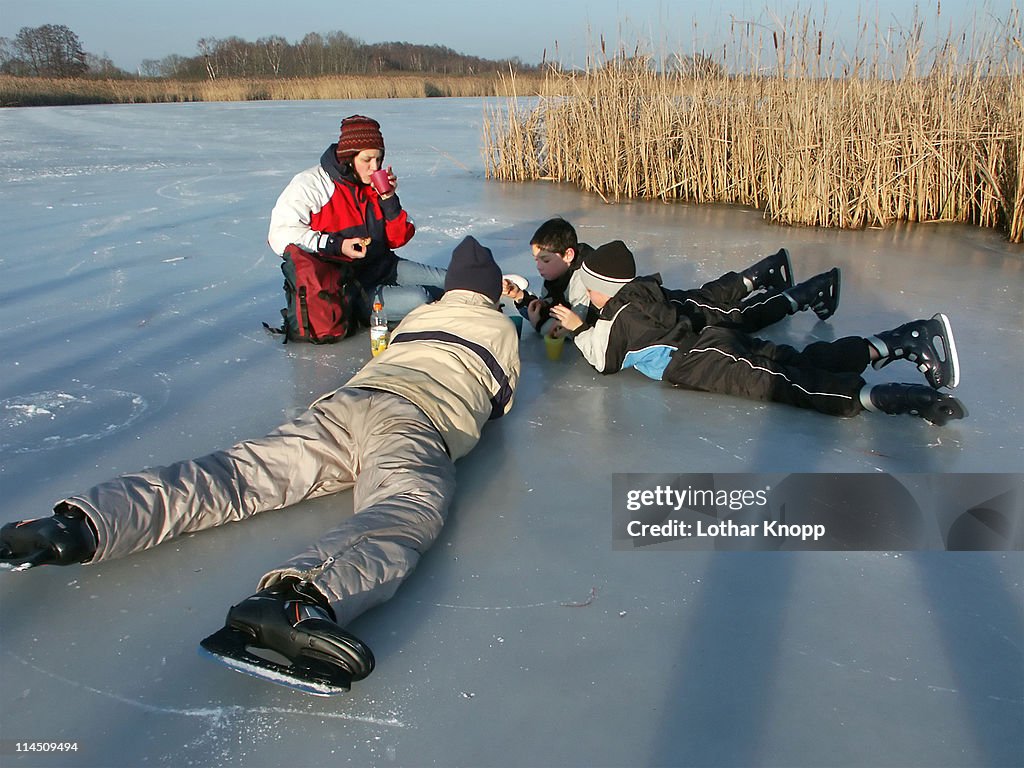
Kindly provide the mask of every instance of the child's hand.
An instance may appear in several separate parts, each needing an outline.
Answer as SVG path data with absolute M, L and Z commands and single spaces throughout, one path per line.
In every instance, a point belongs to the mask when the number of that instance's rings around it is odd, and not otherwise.
M 542 314 L 546 308 L 546 303 L 540 299 L 535 299 L 528 304 L 527 311 L 528 319 L 535 328 L 538 327 L 542 319 Z
M 525 292 L 514 283 L 511 281 L 506 279 L 503 280 L 502 295 L 507 296 L 515 301 L 521 301 L 525 294 Z
M 550 308 L 550 314 L 559 322 L 558 331 L 564 330 L 572 333 L 583 325 L 583 321 L 569 308 L 563 305 L 557 305 Z

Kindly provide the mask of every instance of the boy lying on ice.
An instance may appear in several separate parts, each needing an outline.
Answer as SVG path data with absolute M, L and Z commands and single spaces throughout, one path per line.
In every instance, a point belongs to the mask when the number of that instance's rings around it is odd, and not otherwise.
M 614 373 L 630 366 L 652 378 L 687 389 L 735 395 L 756 400 L 780 402 L 836 416 L 853 416 L 865 410 L 917 415 L 938 426 L 967 415 L 967 411 L 957 398 L 937 390 L 958 385 L 959 365 L 950 324 L 945 315 L 938 314 L 929 320 L 917 320 L 869 337 L 845 337 L 832 342 L 815 342 L 801 350 L 759 339 L 731 327 L 711 325 L 696 329 L 692 320 L 664 295 L 658 276 L 637 277 L 633 255 L 621 240 L 603 245 L 585 258 L 579 270 L 592 305 L 601 311 L 595 324 L 587 325 L 568 307 L 556 306 L 550 310 L 590 364 L 600 373 Z M 861 375 L 869 365 L 879 368 L 901 358 L 914 363 L 931 386 L 905 383 L 867 384 Z
M 371 673 L 375 660 L 368 646 L 343 628 L 363 612 L 389 599 L 440 533 L 455 487 L 454 461 L 472 450 L 486 421 L 504 416 L 512 406 L 519 375 L 518 339 L 513 325 L 497 308 L 503 279 L 490 251 L 468 236 L 453 252 L 442 297 L 437 303 L 417 307 L 399 324 L 386 351 L 371 360 L 341 388 L 320 398 L 302 415 L 265 436 L 198 458 L 115 478 L 57 503 L 52 517 L 7 524 L 0 531 L 0 561 L 21 568 L 47 564 L 97 563 L 138 552 L 180 536 L 352 488 L 355 514 L 300 553 L 263 575 L 255 594 L 229 609 L 225 627 L 202 642 L 203 649 L 236 669 L 319 694 L 336 694 Z M 289 659 L 287 664 L 271 661 L 247 649 L 269 649 Z

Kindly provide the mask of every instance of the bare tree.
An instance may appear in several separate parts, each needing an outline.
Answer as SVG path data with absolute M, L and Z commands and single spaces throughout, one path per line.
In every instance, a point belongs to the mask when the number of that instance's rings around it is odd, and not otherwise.
M 162 60 L 154 59 L 143 59 L 138 70 L 138 74 L 142 77 L 155 78 L 167 76 L 163 69 Z
M 231 77 L 247 77 L 251 75 L 250 64 L 254 45 L 236 36 L 232 36 L 215 42 L 215 54 L 221 63 L 225 75 Z
M 85 57 L 88 71 L 91 76 L 107 78 L 118 78 L 125 77 L 128 73 L 116 66 L 112 60 L 107 55 L 99 56 L 87 53 Z
M 288 46 L 287 40 L 280 36 L 275 35 L 257 40 L 257 44 L 262 50 L 266 64 L 272 74 L 276 77 L 280 75 L 283 59 Z
M 684 76 L 698 78 L 721 78 L 725 76 L 725 69 L 709 55 L 702 53 L 680 56 L 676 54 L 672 63 L 674 69 Z
M 362 42 L 340 31 L 334 31 L 327 34 L 324 40 L 325 53 L 328 64 L 328 69 L 331 74 L 352 73 L 365 72 L 367 64 L 364 60 L 362 53 L 364 46 Z
M 300 68 L 296 74 L 307 77 L 324 74 L 324 39 L 319 33 L 307 33 L 298 44 L 298 56 Z
M 197 48 L 203 60 L 208 77 L 212 80 L 217 78 L 219 71 L 219 66 L 216 57 L 216 39 L 210 38 L 202 38 L 197 41 Z
M 13 41 L 5 37 L 0 37 L 0 72 L 11 74 L 15 74 L 20 62 L 17 56 L 15 47 Z
M 23 62 L 28 73 L 33 75 L 45 77 L 72 77 L 84 75 L 87 70 L 86 55 L 76 34 L 64 25 L 47 24 L 36 28 L 23 27 L 14 39 L 14 50 L 18 58 Z

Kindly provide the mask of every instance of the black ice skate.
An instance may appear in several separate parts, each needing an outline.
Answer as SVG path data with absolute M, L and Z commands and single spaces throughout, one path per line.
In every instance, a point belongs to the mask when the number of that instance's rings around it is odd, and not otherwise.
M 294 581 L 286 581 L 263 590 L 231 608 L 224 627 L 200 642 L 201 651 L 235 670 L 314 695 L 329 696 L 349 691 L 352 682 L 363 679 L 373 671 L 375 660 L 369 647 L 335 623 L 333 613 L 329 606 L 301 593 L 301 585 Z M 275 660 L 271 655 L 283 657 L 283 661 Z
M 838 306 L 840 294 L 841 274 L 839 268 L 834 268 L 826 272 L 815 276 L 785 291 L 785 294 L 790 301 L 794 313 L 808 309 L 813 310 L 820 320 L 826 320 L 834 314 Z
M 748 280 L 753 286 L 752 290 L 766 289 L 773 294 L 793 287 L 792 269 L 788 252 L 784 247 L 776 253 L 763 259 L 740 273 L 742 277 Z
M 943 427 L 948 421 L 965 418 L 968 414 L 966 407 L 956 398 L 951 395 L 938 392 L 924 385 L 918 384 L 891 383 L 872 386 L 867 393 L 871 401 L 866 404 L 869 409 L 880 411 L 887 414 L 908 414 L 918 416 L 935 425 Z
M 96 549 L 95 535 L 83 512 L 75 507 L 61 503 L 51 517 L 10 523 L 0 528 L 0 562 L 16 570 L 21 570 L 40 565 L 67 565 L 84 562 L 92 557 Z
M 878 370 L 894 360 L 905 359 L 915 364 L 925 376 L 931 386 L 936 389 L 944 387 L 955 388 L 959 382 L 959 363 L 951 326 L 947 316 L 939 312 L 929 320 L 916 320 L 889 331 L 882 332 L 869 340 L 882 356 L 871 365 Z

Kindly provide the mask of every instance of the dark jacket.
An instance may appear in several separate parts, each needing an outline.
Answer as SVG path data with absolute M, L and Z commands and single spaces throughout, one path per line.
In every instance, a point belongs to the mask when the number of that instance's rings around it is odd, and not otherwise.
M 661 276 L 656 274 L 636 278 L 621 289 L 601 310 L 596 322 L 577 331 L 574 335 L 574 342 L 591 365 L 601 373 L 614 373 L 624 368 L 635 367 L 650 378 L 661 379 L 661 373 L 673 353 L 680 348 L 688 349 L 697 339 L 690 320 L 681 314 L 677 305 L 668 300 L 661 285 Z
M 544 280 L 543 291 L 539 297 L 526 292 L 521 300 L 516 302 L 516 306 L 523 318 L 528 318 L 528 307 L 530 302 L 538 298 L 544 300 L 546 307 L 540 312 L 539 321 L 535 328 L 538 333 L 547 334 L 557 322 L 550 315 L 550 306 L 563 305 L 569 307 L 583 320 L 592 323 L 596 320 L 596 312 L 590 305 L 588 296 L 578 273 L 584 257 L 595 250 L 585 243 L 579 243 L 575 249 L 575 256 L 565 273 L 553 280 Z

